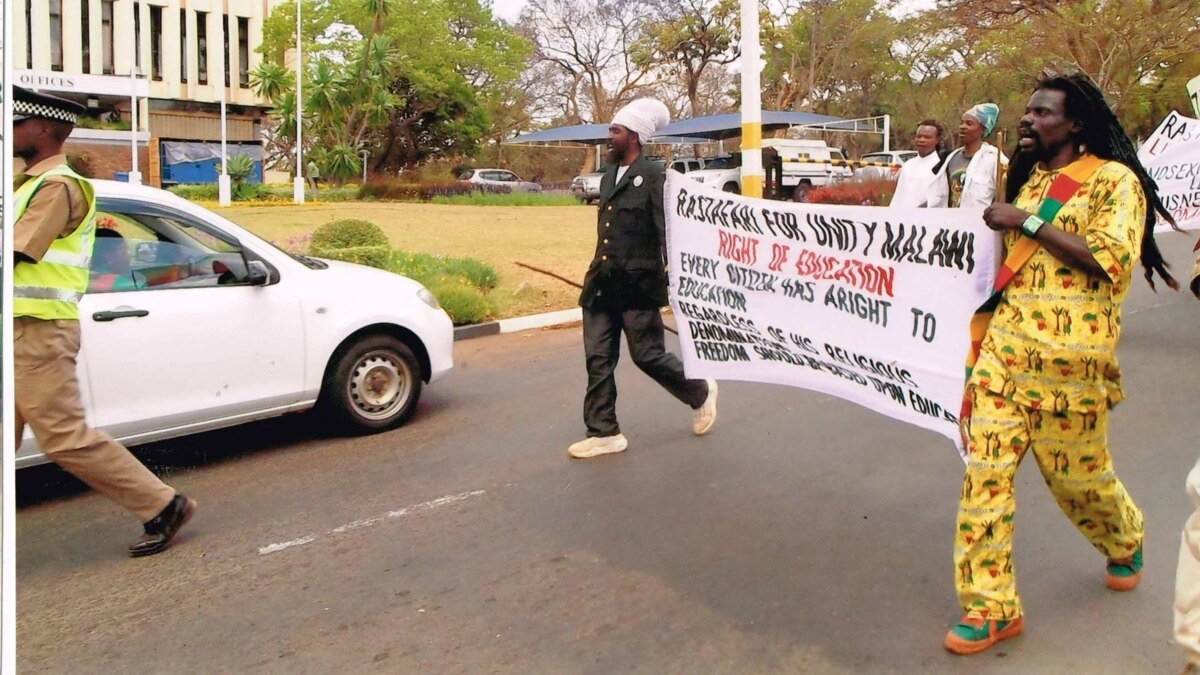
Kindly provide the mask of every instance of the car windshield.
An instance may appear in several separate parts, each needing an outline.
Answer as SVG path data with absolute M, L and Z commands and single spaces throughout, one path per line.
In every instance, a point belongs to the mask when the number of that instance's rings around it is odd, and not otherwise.
M 723 169 L 734 168 L 736 165 L 732 157 L 721 157 L 715 158 L 706 161 L 704 169 Z

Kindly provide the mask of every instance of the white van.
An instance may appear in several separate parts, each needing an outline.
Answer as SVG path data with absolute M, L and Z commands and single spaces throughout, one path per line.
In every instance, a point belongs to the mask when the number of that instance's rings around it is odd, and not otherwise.
M 803 201 L 812 188 L 851 178 L 852 172 L 841 149 L 829 147 L 824 141 L 803 139 L 763 139 L 763 147 L 774 148 L 782 160 L 782 184 L 794 201 Z M 741 193 L 740 165 L 732 160 L 727 163 L 707 163 L 704 169 L 688 172 L 689 177 L 702 183 L 713 186 L 728 192 Z

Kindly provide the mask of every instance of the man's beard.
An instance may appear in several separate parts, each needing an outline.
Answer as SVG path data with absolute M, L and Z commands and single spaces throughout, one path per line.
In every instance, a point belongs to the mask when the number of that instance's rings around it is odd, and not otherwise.
M 614 146 L 610 146 L 607 152 L 607 157 L 610 163 L 617 164 L 624 160 L 626 153 L 623 148 L 618 148 Z

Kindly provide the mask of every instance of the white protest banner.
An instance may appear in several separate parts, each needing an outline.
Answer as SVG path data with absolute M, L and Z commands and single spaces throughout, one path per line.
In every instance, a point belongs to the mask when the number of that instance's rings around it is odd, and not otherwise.
M 990 295 L 998 262 L 999 236 L 985 227 L 980 209 L 888 209 L 876 207 L 799 204 L 751 199 L 710 189 L 680 174 L 668 172 L 665 202 L 671 304 L 678 325 L 684 366 L 689 377 L 737 380 L 789 385 L 837 396 L 894 418 L 940 433 L 960 444 L 956 420 L 961 406 L 971 315 Z
M 1188 118 L 1173 110 L 1160 124 L 1138 151 L 1138 156 L 1149 175 L 1157 182 L 1159 195 L 1164 205 L 1174 218 L 1180 229 L 1189 230 L 1200 229 L 1200 120 Z M 1171 231 L 1171 226 L 1160 218 L 1155 233 Z

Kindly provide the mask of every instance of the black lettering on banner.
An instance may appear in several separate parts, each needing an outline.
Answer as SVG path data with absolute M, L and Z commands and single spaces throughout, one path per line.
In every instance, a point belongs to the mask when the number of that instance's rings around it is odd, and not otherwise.
M 774 293 L 778 276 L 728 263 L 725 267 L 726 273 L 731 284 L 752 291 L 768 291 Z
M 718 310 L 680 301 L 678 305 L 680 310 L 687 318 L 704 321 L 721 325 L 752 333 L 756 335 L 761 335 L 752 320 Z
M 693 340 L 718 341 L 746 344 L 757 344 L 763 342 L 762 338 L 756 334 L 752 334 L 728 327 L 695 320 L 689 320 L 688 325 L 690 335 Z
M 835 361 L 858 368 L 866 372 L 906 385 L 919 388 L 908 369 L 899 367 L 895 361 L 887 362 L 849 351 L 844 348 L 826 343 L 824 346 L 826 354 Z
M 758 221 L 758 216 L 751 205 L 737 203 L 727 199 L 715 198 L 707 195 L 690 193 L 685 189 L 679 192 L 675 211 L 676 215 L 711 225 L 732 229 L 737 229 L 755 234 L 763 235 L 763 231 Z
M 945 420 L 950 422 L 957 423 L 958 419 L 956 414 L 947 409 L 943 408 L 936 402 L 921 396 L 912 390 L 908 390 L 908 395 L 910 407 L 914 410 L 920 413 L 936 419 Z
M 860 293 L 836 286 L 831 286 L 825 294 L 824 305 L 886 328 L 888 320 L 888 310 L 892 304 L 888 301 L 872 298 Z
M 760 345 L 756 345 L 753 349 L 760 359 L 766 361 L 775 361 L 787 363 L 794 365 L 802 366 L 806 365 L 803 359 L 787 350 L 774 347 Z
M 692 274 L 713 280 L 717 280 L 717 271 L 720 264 L 718 260 L 684 252 L 681 255 L 681 271 L 685 274 Z
M 781 289 L 784 295 L 789 298 L 798 298 L 805 302 L 811 303 L 815 301 L 815 282 L 803 282 L 784 278 L 781 283 Z
M 915 225 L 895 224 L 884 222 L 885 237 L 878 254 L 887 259 L 899 262 L 909 262 L 945 268 L 953 268 L 970 273 L 974 270 L 975 234 L 970 232 L 953 231 L 942 228 L 937 231 L 928 245 L 929 231 L 925 226 Z
M 904 390 L 899 386 L 893 383 L 883 381 L 875 377 L 868 377 L 875 388 L 877 393 L 885 393 L 902 406 L 907 406 Z
M 913 325 L 912 334 L 915 338 L 920 330 L 921 337 L 928 343 L 931 343 L 935 337 L 936 333 L 936 318 L 930 313 L 914 307 L 911 309 L 913 316 Z
M 806 223 L 813 232 L 816 243 L 822 246 L 843 251 L 852 251 L 857 247 L 858 239 L 858 233 L 854 221 L 809 212 L 806 216 Z
M 749 362 L 751 359 L 743 344 L 728 344 L 720 342 L 700 341 L 693 341 L 698 357 L 708 361 L 723 362 Z
M 690 277 L 681 275 L 677 292 L 680 297 L 685 297 L 741 311 L 747 311 L 747 301 L 745 296 L 738 291 L 704 281 L 699 281 Z
M 764 208 L 761 213 L 768 229 L 774 236 L 802 242 L 807 241 L 807 237 L 800 227 L 798 218 L 795 213 L 774 211 Z
M 811 339 L 805 336 L 794 333 L 789 333 L 788 338 L 791 343 L 805 351 L 812 354 L 820 354 L 819 350 L 816 349 Z

